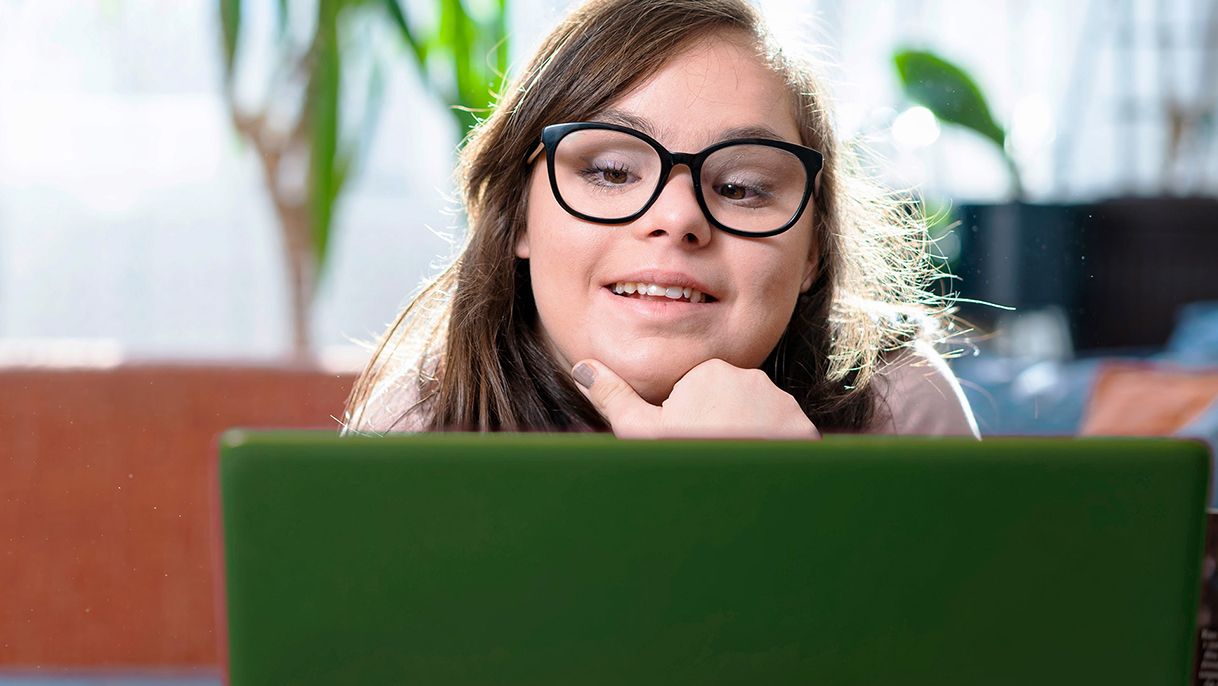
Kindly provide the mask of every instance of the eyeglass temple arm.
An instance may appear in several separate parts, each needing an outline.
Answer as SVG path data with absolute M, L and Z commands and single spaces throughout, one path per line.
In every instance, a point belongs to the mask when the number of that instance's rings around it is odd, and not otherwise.
M 544 150 L 544 143 L 539 143 L 535 150 L 529 156 L 526 161 L 526 165 L 531 165 L 534 161 Z

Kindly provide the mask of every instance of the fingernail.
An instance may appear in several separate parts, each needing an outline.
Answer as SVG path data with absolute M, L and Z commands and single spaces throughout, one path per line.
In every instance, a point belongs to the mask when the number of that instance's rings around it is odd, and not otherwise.
M 596 373 L 594 368 L 584 363 L 579 363 L 573 370 L 572 374 L 576 381 L 585 388 L 590 389 L 595 380 Z

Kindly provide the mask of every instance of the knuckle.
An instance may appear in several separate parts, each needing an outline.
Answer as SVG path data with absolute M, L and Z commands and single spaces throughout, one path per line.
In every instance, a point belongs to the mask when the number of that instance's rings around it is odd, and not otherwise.
M 732 366 L 720 359 L 716 358 L 712 358 L 697 365 L 686 374 L 684 378 L 701 379 L 721 375 Z
M 771 384 L 769 376 L 761 369 L 754 368 L 746 371 L 747 376 L 752 382 L 757 383 Z

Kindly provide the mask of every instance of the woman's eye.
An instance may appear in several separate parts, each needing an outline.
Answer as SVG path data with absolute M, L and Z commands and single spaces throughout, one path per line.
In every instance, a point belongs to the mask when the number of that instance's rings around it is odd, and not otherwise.
M 759 200 L 764 194 L 762 189 L 755 187 L 742 184 L 732 183 L 725 183 L 718 185 L 715 189 L 720 196 L 729 200 L 739 201 L 750 200 Z
M 603 178 L 611 183 L 618 184 L 625 183 L 628 179 L 628 174 L 621 170 L 615 170 L 611 169 L 603 172 Z
M 632 182 L 632 175 L 627 168 L 592 166 L 592 167 L 582 170 L 581 175 L 587 180 L 592 183 L 604 186 L 620 186 Z
M 734 184 L 723 184 L 718 189 L 719 194 L 726 198 L 734 200 L 742 200 L 748 198 L 748 191 L 745 187 Z

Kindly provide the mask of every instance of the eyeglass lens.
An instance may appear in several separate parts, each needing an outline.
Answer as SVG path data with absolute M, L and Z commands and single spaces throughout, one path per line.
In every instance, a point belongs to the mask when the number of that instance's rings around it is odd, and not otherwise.
M 597 129 L 576 130 L 563 137 L 556 148 L 554 167 L 559 194 L 571 208 L 582 214 L 604 220 L 624 219 L 640 211 L 665 180 L 660 178 L 662 164 L 659 153 L 645 141 L 626 133 Z M 806 184 L 806 170 L 802 161 L 790 152 L 766 145 L 738 144 L 718 149 L 704 160 L 700 176 L 703 196 L 710 213 L 716 221 L 737 231 L 764 233 L 780 228 L 789 222 L 803 200 Z

